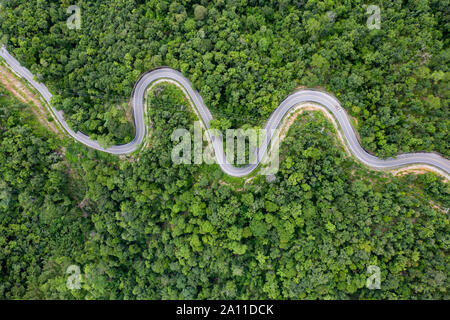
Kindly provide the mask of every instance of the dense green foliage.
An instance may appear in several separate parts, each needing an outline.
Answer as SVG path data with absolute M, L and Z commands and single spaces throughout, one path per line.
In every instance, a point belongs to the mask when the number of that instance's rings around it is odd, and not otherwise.
M 89 150 L 77 144 L 69 144 L 65 152 L 66 164 L 54 140 L 42 138 L 17 120 L 19 113 L 2 99 L 0 170 L 2 175 L 0 211 L 1 240 L 0 245 L 0 298 L 169 299 L 261 299 L 338 298 L 342 299 L 387 298 L 423 298 L 448 299 L 449 254 L 449 216 L 433 206 L 450 207 L 449 187 L 432 174 L 416 177 L 396 178 L 386 174 L 369 172 L 344 154 L 331 123 L 319 113 L 305 113 L 294 123 L 281 147 L 281 165 L 275 181 L 268 183 L 262 175 L 247 183 L 224 176 L 218 165 L 174 165 L 169 157 L 174 144 L 169 137 L 175 128 L 185 127 L 193 130 L 193 115 L 180 105 L 187 105 L 177 88 L 168 85 L 156 89 L 149 97 L 149 114 L 154 124 L 147 146 L 136 158 L 121 159 Z M 79 265 L 84 276 L 81 290 L 68 290 L 65 285 L 68 275 L 64 273 L 69 264 Z M 365 287 L 368 265 L 377 265 L 381 271 L 381 290 L 370 290 Z M 69 196 L 66 190 L 72 188 L 77 191 Z
M 281 166 L 273 183 L 258 175 L 249 182 L 224 176 L 217 165 L 175 165 L 171 159 L 173 129 L 192 128 L 194 118 L 179 90 L 167 84 L 151 92 L 149 115 L 153 124 L 147 146 L 133 157 L 113 157 L 49 135 L 33 119 L 23 105 L 1 89 L 0 96 L 0 299 L 26 298 L 129 299 L 293 299 L 306 298 L 375 299 L 448 299 L 449 275 L 449 186 L 433 174 L 399 177 L 368 171 L 344 154 L 331 123 L 319 113 L 304 113 L 291 127 L 281 147 Z M 403 151 L 434 150 L 449 156 L 449 95 L 448 1 L 381 1 L 381 30 L 368 30 L 366 9 L 361 1 L 206 1 L 79 0 L 82 22 L 80 30 L 71 30 L 66 27 L 68 1 L 3 1 L 0 13 L 0 36 L 15 56 L 54 92 L 54 105 L 65 111 L 69 124 L 105 144 L 129 142 L 133 135 L 128 102 L 134 84 L 142 73 L 164 64 L 182 71 L 200 92 L 217 119 L 211 124 L 220 129 L 262 124 L 282 100 L 298 86 L 320 87 L 336 94 L 348 112 L 358 120 L 362 146 L 383 156 Z M 66 285 L 68 265 L 79 265 L 83 274 L 81 290 L 69 290 Z M 381 290 L 366 289 L 367 268 L 373 264 L 381 269 Z M 328 10 L 336 14 L 331 22 Z
M 0 97 L 0 299 L 23 298 L 33 299 L 52 298 L 50 291 L 45 292 L 41 291 L 50 285 L 49 280 L 59 276 L 63 282 L 64 272 L 63 267 L 71 261 L 72 257 L 81 255 L 90 222 L 81 216 L 81 212 L 71 194 L 68 172 L 63 155 L 57 148 L 60 143 L 52 138 L 43 138 L 29 114 L 24 110 L 24 106 L 6 94 L 6 90 L 1 86 Z
M 4 0 L 0 16 L 0 36 L 17 58 L 42 79 L 55 95 L 54 104 L 65 111 L 74 129 L 79 129 L 106 144 L 128 141 L 133 135 L 131 122 L 126 122 L 126 108 L 115 108 L 128 100 L 135 82 L 142 73 L 162 65 L 167 65 L 182 71 L 195 85 L 216 117 L 231 120 L 236 127 L 246 123 L 261 124 L 281 101 L 299 85 L 324 88 L 337 95 L 348 112 L 359 119 L 359 130 L 364 148 L 383 156 L 419 150 L 437 151 L 449 156 L 449 130 L 450 126 L 448 85 L 449 73 L 448 0 L 395 1 L 389 0 L 375 1 L 381 8 L 381 29 L 368 30 L 366 5 L 372 2 L 353 1 L 284 0 L 280 1 L 236 0 L 197 1 L 79 0 L 76 4 L 81 7 L 81 30 L 70 30 L 66 25 L 69 0 L 60 1 L 40 0 L 36 1 Z M 333 11 L 336 17 L 330 21 L 328 11 Z

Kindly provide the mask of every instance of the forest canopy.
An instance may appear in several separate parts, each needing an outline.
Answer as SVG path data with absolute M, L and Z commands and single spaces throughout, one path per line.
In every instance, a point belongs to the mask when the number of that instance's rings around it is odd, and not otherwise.
M 319 112 L 305 112 L 294 121 L 280 147 L 280 169 L 272 180 L 259 175 L 248 181 L 229 177 L 216 165 L 175 165 L 171 159 L 172 132 L 179 127 L 194 131 L 194 117 L 182 92 L 171 84 L 162 84 L 148 93 L 148 111 L 152 124 L 146 144 L 138 154 L 120 157 L 99 152 L 45 130 L 36 120 L 31 105 L 25 105 L 0 86 L 0 299 L 449 299 L 449 184 L 433 173 L 397 176 L 385 172 L 371 171 L 346 154 L 329 119 Z M 365 148 L 382 156 L 419 150 L 436 151 L 449 157 L 448 62 L 448 1 L 380 1 L 381 29 L 368 29 L 365 1 L 196 1 L 80 0 L 81 29 L 67 29 L 69 1 L 35 1 L 13 0 L 2 2 L 0 13 L 0 37 L 14 56 L 46 84 L 54 95 L 53 104 L 64 112 L 71 125 L 106 144 L 127 142 L 134 136 L 128 101 L 134 84 L 142 73 L 164 64 L 180 71 L 193 82 L 218 120 L 215 125 L 220 128 L 261 125 L 284 98 L 299 86 L 325 89 L 338 97 L 354 120 Z M 366 287 L 372 265 L 380 269 L 380 288 L 375 290 Z M 70 288 L 68 270 L 80 270 L 80 288 Z
M 193 114 L 178 107 L 186 102 L 179 89 L 170 85 L 163 85 L 149 95 L 150 115 L 155 124 L 148 147 L 141 151 L 139 157 L 122 160 L 65 140 L 43 138 L 42 134 L 24 113 L 24 106 L 8 96 L 0 98 L 0 173 L 3 178 L 0 185 L 0 298 L 55 299 L 388 299 L 448 299 L 448 249 L 449 221 L 444 209 L 450 207 L 449 189 L 434 174 L 400 177 L 369 171 L 347 156 L 338 142 L 334 128 L 322 114 L 313 112 L 304 114 L 295 121 L 281 147 L 281 165 L 275 181 L 269 182 L 262 176 L 255 177 L 249 184 L 225 176 L 217 165 L 176 165 L 169 159 L 173 144 L 169 136 L 176 127 L 193 128 Z M 366 285 L 368 266 L 380 267 L 381 285 L 380 290 L 369 290 Z M 67 286 L 69 266 L 77 266 L 82 274 L 79 291 Z
M 125 115 L 133 86 L 141 74 L 161 65 L 166 65 L 178 70 L 191 80 L 216 118 L 229 119 L 236 128 L 245 124 L 260 125 L 287 95 L 299 86 L 325 89 L 338 97 L 347 111 L 356 118 L 363 148 L 380 156 L 423 150 L 436 151 L 448 156 L 450 121 L 448 103 L 449 66 L 448 1 L 377 1 L 381 11 L 380 29 L 368 29 L 367 3 L 363 1 L 235 1 L 155 1 L 120 0 L 76 1 L 80 9 L 81 29 L 69 29 L 67 25 L 69 1 L 34 1 L 12 0 L 4 2 L 0 15 L 0 38 L 21 62 L 46 83 L 54 94 L 54 104 L 66 113 L 71 126 L 107 144 L 128 142 L 133 136 L 132 123 Z

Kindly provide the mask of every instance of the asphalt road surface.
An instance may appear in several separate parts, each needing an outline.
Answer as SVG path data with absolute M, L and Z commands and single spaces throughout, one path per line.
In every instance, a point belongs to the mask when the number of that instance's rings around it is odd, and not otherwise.
M 435 153 L 416 153 L 402 154 L 393 158 L 383 159 L 378 158 L 368 153 L 361 147 L 354 130 L 350 123 L 348 116 L 336 98 L 324 92 L 308 89 L 295 92 L 286 98 L 271 115 L 264 127 L 268 133 L 265 140 L 255 151 L 257 155 L 257 161 L 244 167 L 235 167 L 227 161 L 223 147 L 222 139 L 215 139 L 209 130 L 212 117 L 211 113 L 205 105 L 201 96 L 192 87 L 191 83 L 179 72 L 167 67 L 162 67 L 144 74 L 136 83 L 131 97 L 135 126 L 135 137 L 130 143 L 105 148 L 101 147 L 97 141 L 91 139 L 81 132 L 74 132 L 65 121 L 62 113 L 53 108 L 50 103 L 52 95 L 44 84 L 37 82 L 31 72 L 25 68 L 13 57 L 9 53 L 3 46 L 0 50 L 0 55 L 15 73 L 24 78 L 40 93 L 49 106 L 60 125 L 75 139 L 86 146 L 105 152 L 113 154 L 129 154 L 136 150 L 142 143 L 147 132 L 147 127 L 144 120 L 146 116 L 145 99 L 148 89 L 160 82 L 172 82 L 182 89 L 190 99 L 198 116 L 203 120 L 203 124 L 210 135 L 217 161 L 223 171 L 229 175 L 237 177 L 246 176 L 258 167 L 259 163 L 267 154 L 268 147 L 284 117 L 293 107 L 306 103 L 313 103 L 321 105 L 331 112 L 338 122 L 348 148 L 359 161 L 374 169 L 388 170 L 413 165 L 429 165 L 448 178 L 450 174 L 450 161 Z

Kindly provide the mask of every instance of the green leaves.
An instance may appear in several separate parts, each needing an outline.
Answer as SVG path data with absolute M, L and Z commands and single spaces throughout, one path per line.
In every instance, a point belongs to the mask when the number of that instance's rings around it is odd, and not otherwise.
M 179 90 L 169 85 L 157 88 L 149 96 L 149 116 L 154 125 L 146 148 L 135 158 L 118 159 L 73 145 L 65 146 L 66 163 L 60 142 L 37 133 L 12 103 L 0 98 L 0 298 L 155 299 L 329 299 L 446 298 L 447 292 L 449 222 L 444 209 L 450 207 L 448 186 L 432 174 L 399 178 L 368 171 L 345 156 L 327 119 L 316 113 L 306 113 L 295 121 L 282 145 L 281 168 L 272 184 L 258 177 L 246 183 L 225 180 L 217 167 L 175 166 L 170 160 L 172 129 L 192 126 L 192 113 L 179 107 L 187 104 Z M 377 33 L 365 31 L 363 10 L 348 3 L 328 8 L 324 2 L 307 2 L 303 7 L 288 3 L 245 6 L 223 1 L 194 8 L 187 2 L 147 1 L 137 4 L 132 1 L 81 1 L 84 27 L 75 33 L 64 29 L 64 8 L 50 1 L 16 1 L 15 7 L 5 6 L 0 13 L 1 39 L 7 39 L 16 56 L 42 78 L 54 94 L 54 104 L 66 112 L 74 129 L 96 136 L 104 145 L 125 142 L 133 136 L 132 120 L 126 105 L 138 75 L 164 64 L 181 70 L 201 93 L 216 119 L 211 125 L 220 129 L 262 124 L 278 104 L 299 85 L 324 88 L 335 93 L 358 120 L 362 142 L 369 150 L 385 156 L 414 149 L 435 150 L 448 155 L 447 47 L 443 5 L 434 3 L 382 1 L 382 27 Z M 65 267 L 77 262 L 88 279 L 79 292 L 66 289 Z M 367 266 L 377 264 L 382 274 L 381 290 L 366 289 Z M 324 14 L 329 10 L 339 13 L 332 24 Z

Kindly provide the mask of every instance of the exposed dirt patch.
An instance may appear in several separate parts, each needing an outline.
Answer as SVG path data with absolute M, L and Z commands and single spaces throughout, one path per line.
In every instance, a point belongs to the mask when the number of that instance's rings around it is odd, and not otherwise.
M 294 122 L 303 112 L 308 111 L 318 111 L 322 112 L 327 119 L 332 122 L 332 123 L 336 129 L 339 138 L 344 147 L 344 148 L 348 155 L 351 155 L 350 151 L 347 148 L 347 146 L 341 134 L 337 123 L 333 116 L 322 107 L 318 105 L 312 104 L 303 104 L 294 108 L 294 110 L 288 115 L 286 119 L 282 125 L 282 130 L 280 133 L 279 142 L 281 143 L 284 139 L 290 127 Z
M 430 200 L 429 202 L 432 207 L 445 214 L 447 214 L 449 212 L 449 208 L 443 208 L 440 206 L 439 206 L 432 201 Z
M 401 176 L 409 174 L 424 174 L 430 172 L 437 172 L 436 169 L 432 167 L 425 165 L 415 165 L 411 166 L 394 170 L 391 171 L 393 175 L 397 176 Z M 448 177 L 446 175 L 443 175 L 444 177 L 443 183 L 448 183 L 449 181 Z M 442 174 L 443 173 L 439 172 L 438 173 Z
M 78 206 L 82 212 L 82 216 L 86 218 L 90 215 L 84 210 L 87 204 L 88 200 L 89 199 L 85 198 L 78 204 Z
M 126 106 L 125 115 L 126 119 L 130 122 L 134 121 L 133 120 L 133 115 L 132 111 L 131 100 Z
M 303 105 L 302 107 L 298 107 L 300 108 L 292 113 L 293 114 L 288 115 L 287 120 L 286 119 L 283 125 L 282 123 L 282 129 L 280 132 L 280 142 L 284 140 L 290 127 L 294 122 L 297 118 L 299 116 L 304 112 L 307 111 L 315 111 L 317 110 L 314 106 L 310 105 Z
M 251 176 L 253 177 L 248 178 L 245 180 L 245 184 L 246 184 L 252 181 L 256 176 Z
M 358 125 L 359 127 L 359 122 L 357 118 L 352 116 L 348 116 L 352 118 L 350 119 L 354 119 L 353 120 L 357 127 Z M 359 139 L 359 136 L 358 137 Z
M 26 104 L 32 104 L 36 106 L 36 108 L 31 108 L 31 110 L 36 116 L 38 121 L 43 125 L 60 136 L 60 132 L 55 124 L 49 121 L 47 117 L 47 110 L 37 96 L 32 92 L 23 84 L 5 67 L 0 65 L 0 82 L 16 97 L 21 101 Z
M 233 186 L 229 183 L 226 182 L 222 180 L 218 180 L 220 181 L 218 182 L 220 185 L 224 185 L 229 186 L 232 190 L 236 192 L 240 192 L 244 190 L 243 188 L 233 188 Z

